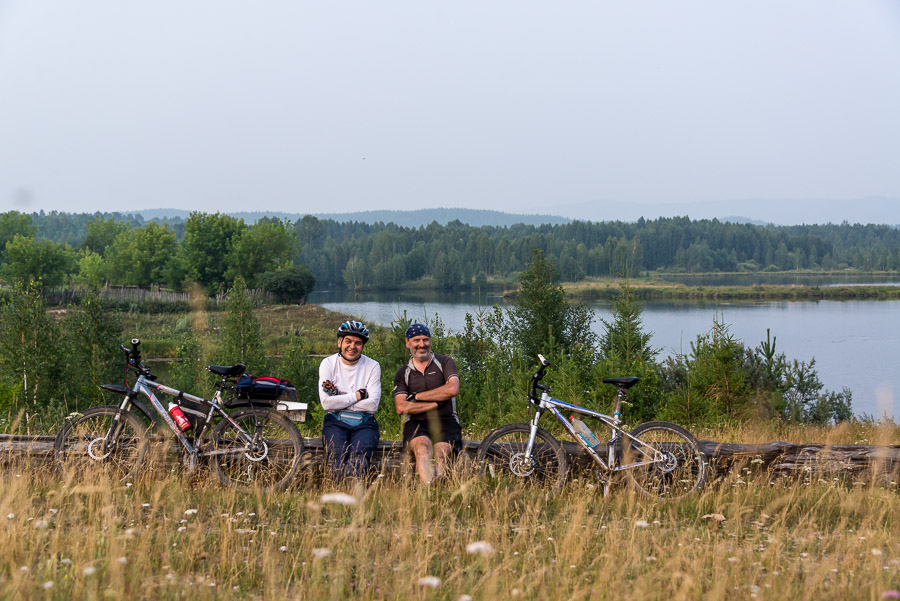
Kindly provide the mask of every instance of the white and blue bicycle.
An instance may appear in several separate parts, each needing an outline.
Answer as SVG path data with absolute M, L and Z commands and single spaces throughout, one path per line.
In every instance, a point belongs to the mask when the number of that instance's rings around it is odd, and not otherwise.
M 621 404 L 627 401 L 627 390 L 639 381 L 637 377 L 607 378 L 602 381 L 617 387 L 615 411 L 611 417 L 549 396 L 549 387 L 540 383 L 550 363 L 540 354 L 541 367 L 533 376 L 528 402 L 536 409 L 531 423 L 517 423 L 501 426 L 489 433 L 481 444 L 476 461 L 478 468 L 486 477 L 498 479 L 505 478 L 550 487 L 554 492 L 561 490 L 565 483 L 568 469 L 568 456 L 558 440 L 537 425 L 543 414 L 548 412 L 557 419 L 572 439 L 579 444 L 595 463 L 604 486 L 604 495 L 608 494 L 611 476 L 619 472 L 625 472 L 634 489 L 644 497 L 668 500 L 688 495 L 702 488 L 707 478 L 708 462 L 693 435 L 678 425 L 662 421 L 645 422 L 627 433 L 622 427 Z M 590 418 L 612 431 L 609 441 L 604 445 L 576 415 Z M 563 412 L 571 413 L 571 419 L 566 419 Z

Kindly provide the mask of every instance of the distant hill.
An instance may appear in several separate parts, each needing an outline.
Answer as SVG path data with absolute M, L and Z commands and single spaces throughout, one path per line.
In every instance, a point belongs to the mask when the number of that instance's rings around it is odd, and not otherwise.
M 318 219 L 329 219 L 340 222 L 387 223 L 391 222 L 404 227 L 419 227 L 434 222 L 444 225 L 455 220 L 475 227 L 486 226 L 494 226 L 503 227 L 517 224 L 536 225 L 549 224 L 553 225 L 569 223 L 573 220 L 564 217 L 544 215 L 503 213 L 499 211 L 456 208 L 437 208 L 405 211 L 395 210 L 385 210 L 344 213 L 326 213 L 314 214 Z M 262 218 L 273 217 L 295 221 L 306 215 L 305 213 L 290 213 L 274 211 L 261 211 L 257 212 L 233 212 L 228 214 L 236 218 L 241 218 L 250 225 Z M 150 209 L 137 211 L 146 221 L 154 219 L 187 219 L 191 211 L 175 209 Z
M 553 224 L 551 225 L 570 223 L 571 219 L 563 217 L 545 215 L 504 213 L 499 211 L 455 208 L 437 208 L 406 211 L 384 210 L 347 213 L 316 214 L 319 219 L 330 219 L 340 222 L 348 222 L 355 221 L 367 223 L 381 222 L 386 223 L 392 222 L 400 226 L 409 227 L 418 227 L 434 222 L 444 225 L 455 220 L 477 227 L 482 226 L 509 226 L 517 224 L 534 225 Z

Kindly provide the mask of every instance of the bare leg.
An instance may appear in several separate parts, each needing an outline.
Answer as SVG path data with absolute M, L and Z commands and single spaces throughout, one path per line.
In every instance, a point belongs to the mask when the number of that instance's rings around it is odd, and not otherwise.
M 421 481 L 425 483 L 429 483 L 434 479 L 435 475 L 432 465 L 433 447 L 432 443 L 429 437 L 425 436 L 420 436 L 410 440 L 409 445 L 415 457 L 416 463 L 416 470 Z
M 439 442 L 434 445 L 435 469 L 435 478 L 442 478 L 445 473 L 448 461 L 452 451 L 452 448 L 450 444 L 445 442 Z

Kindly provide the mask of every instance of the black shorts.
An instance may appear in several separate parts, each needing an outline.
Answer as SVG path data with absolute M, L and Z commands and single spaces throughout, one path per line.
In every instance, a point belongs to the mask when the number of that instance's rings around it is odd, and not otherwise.
M 403 442 L 408 447 L 409 443 L 415 438 L 422 436 L 430 437 L 433 443 L 442 442 L 446 442 L 450 444 L 453 452 L 458 454 L 462 449 L 462 443 L 461 426 L 455 419 L 431 420 L 414 420 L 410 419 L 403 425 Z M 432 432 L 432 425 L 436 425 L 440 428 L 439 432 Z

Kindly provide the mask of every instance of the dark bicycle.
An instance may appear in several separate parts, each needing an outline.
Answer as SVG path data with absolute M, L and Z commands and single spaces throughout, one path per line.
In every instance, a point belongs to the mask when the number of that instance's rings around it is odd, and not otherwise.
M 134 386 L 102 385 L 102 390 L 125 395 L 120 405 L 93 407 L 69 419 L 58 434 L 54 446 L 56 462 L 64 474 L 82 478 L 98 472 L 105 472 L 115 480 L 122 481 L 134 477 L 152 450 L 164 452 L 171 438 L 158 423 L 159 419 L 174 435 L 182 449 L 183 462 L 190 471 L 196 470 L 201 460 L 208 460 L 224 486 L 283 490 L 295 479 L 300 467 L 303 439 L 296 425 L 281 412 L 253 401 L 237 401 L 234 396 L 235 381 L 245 370 L 245 365 L 221 366 L 211 365 L 206 369 L 220 377 L 214 396 L 209 400 L 160 384 L 141 360 L 140 342 L 137 338 L 131 340 L 131 349 L 119 345 L 126 355 L 126 385 L 128 369 L 138 374 Z M 174 398 L 167 409 L 155 393 L 163 393 Z M 141 395 L 149 401 L 150 408 L 141 401 Z M 230 415 L 224 409 L 239 408 Z M 149 422 L 149 427 L 139 415 Z

